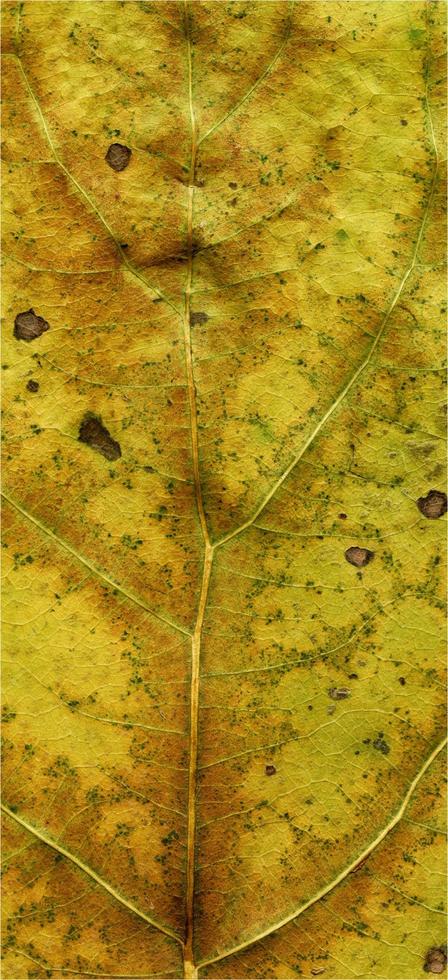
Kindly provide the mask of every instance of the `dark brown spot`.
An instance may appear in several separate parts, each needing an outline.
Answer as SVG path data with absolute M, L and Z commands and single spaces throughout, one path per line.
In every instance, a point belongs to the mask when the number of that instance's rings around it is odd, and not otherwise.
M 357 567 L 365 567 L 374 557 L 374 552 L 358 546 L 352 546 L 345 551 L 345 559 L 351 564 Z
M 343 520 L 347 519 L 347 514 L 345 513 L 341 513 L 338 515 L 339 519 Z
M 405 677 L 402 676 L 398 678 L 399 682 L 401 686 L 405 686 L 406 685 L 406 681 Z
M 131 149 L 128 147 L 119 143 L 114 143 L 109 146 L 105 159 L 108 164 L 114 171 L 119 172 L 123 171 L 129 164 L 132 153 Z
M 37 392 L 39 389 L 39 383 L 33 379 L 30 379 L 27 383 L 26 387 L 28 391 L 33 392 Z
M 408 125 L 408 121 L 404 119 L 401 119 L 400 122 L 401 126 L 406 126 Z
M 232 189 L 237 189 L 238 185 L 236 182 L 229 182 L 228 186 Z
M 347 699 L 351 694 L 350 690 L 344 687 L 339 688 L 333 687 L 328 690 L 328 694 L 332 699 L 337 701 Z
M 429 949 L 426 955 L 424 966 L 424 971 L 433 974 L 440 974 L 445 970 L 447 963 L 447 953 L 446 946 L 439 947 L 433 947 Z
M 121 457 L 121 449 L 119 443 L 112 438 L 108 430 L 103 424 L 101 419 L 91 413 L 86 413 L 82 421 L 80 426 L 78 439 L 89 446 L 109 460 L 115 460 Z
M 195 312 L 190 314 L 190 324 L 193 326 L 197 324 L 202 324 L 206 323 L 209 319 L 208 315 L 204 312 Z
M 276 774 L 276 769 L 274 765 L 270 764 L 271 765 L 266 765 L 265 770 L 266 775 L 271 776 L 275 774 Z
M 50 326 L 46 320 L 36 314 L 32 308 L 27 311 L 21 312 L 16 316 L 14 324 L 14 335 L 16 339 L 23 340 L 29 342 L 41 336 L 41 334 L 49 330 Z
M 417 505 L 420 512 L 428 519 L 435 519 L 439 518 L 445 514 L 447 510 L 447 496 L 445 493 L 432 489 L 428 493 L 426 497 L 420 497 L 417 501 Z

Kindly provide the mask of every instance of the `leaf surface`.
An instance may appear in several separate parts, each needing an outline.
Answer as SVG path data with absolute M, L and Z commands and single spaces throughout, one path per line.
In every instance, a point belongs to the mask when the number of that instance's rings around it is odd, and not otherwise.
M 444 456 L 442 342 L 443 286 L 443 8 L 438 2 L 109 2 L 3 3 L 5 196 L 4 468 L 5 676 L 4 737 L 5 977 L 238 977 L 425 978 L 443 955 L 441 764 L 444 727 L 441 566 Z

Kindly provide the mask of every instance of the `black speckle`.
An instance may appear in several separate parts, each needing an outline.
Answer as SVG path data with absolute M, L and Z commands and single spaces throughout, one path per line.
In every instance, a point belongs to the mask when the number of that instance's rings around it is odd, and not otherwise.
M 338 515 L 339 519 L 344 520 L 348 519 L 347 518 L 347 514 L 342 512 Z
M 374 557 L 374 552 L 362 547 L 356 546 L 352 546 L 345 551 L 345 559 L 351 564 L 357 567 L 365 567 Z
M 384 755 L 388 755 L 390 751 L 390 747 L 383 737 L 383 733 L 381 731 L 373 742 L 373 748 L 379 751 Z
M 406 679 L 402 676 L 398 678 L 399 682 L 401 686 L 405 686 L 406 684 Z
M 105 159 L 108 164 L 114 171 L 119 172 L 123 171 L 129 164 L 132 153 L 131 149 L 128 147 L 119 143 L 114 143 L 109 146 Z
M 408 125 L 408 121 L 404 119 L 400 119 L 400 125 L 402 126 L 406 126 Z
M 16 339 L 23 340 L 29 342 L 37 338 L 50 329 L 49 323 L 43 318 L 36 314 L 31 307 L 28 311 L 21 312 L 16 316 L 14 324 L 14 335 Z
M 39 390 L 39 384 L 36 380 L 32 379 L 30 379 L 27 383 L 26 387 L 28 391 L 35 393 Z
M 270 764 L 265 766 L 265 772 L 268 777 L 269 776 L 276 774 L 276 769 L 274 765 Z
M 426 497 L 420 497 L 417 501 L 417 506 L 420 512 L 428 519 L 435 519 L 439 518 L 445 514 L 447 510 L 447 496 L 445 493 L 432 489 L 428 493 Z
M 109 460 L 115 460 L 121 457 L 121 449 L 119 443 L 112 438 L 109 432 L 102 422 L 101 418 L 96 416 L 91 413 L 86 413 L 80 425 L 78 440 L 86 444 Z

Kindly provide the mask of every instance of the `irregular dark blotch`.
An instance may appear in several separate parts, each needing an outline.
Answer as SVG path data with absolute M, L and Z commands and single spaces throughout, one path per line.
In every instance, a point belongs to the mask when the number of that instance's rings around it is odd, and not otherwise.
M 21 312 L 16 316 L 14 324 L 14 335 L 16 339 L 23 340 L 29 342 L 37 338 L 50 329 L 49 323 L 43 318 L 37 315 L 31 307 L 28 311 Z
M 33 393 L 38 391 L 39 389 L 39 383 L 33 379 L 30 379 L 27 383 L 26 387 L 28 391 L 33 392 Z
M 266 775 L 270 776 L 276 774 L 276 769 L 274 765 L 270 764 L 271 765 L 266 765 L 265 770 Z
M 337 701 L 347 699 L 351 694 L 350 690 L 344 687 L 339 688 L 333 687 L 328 690 L 328 694 L 332 699 Z
M 82 421 L 80 426 L 78 439 L 89 446 L 109 460 L 115 460 L 121 457 L 121 449 L 119 443 L 112 438 L 109 432 L 102 422 L 101 418 L 96 416 L 91 413 L 86 413 Z
M 439 947 L 432 947 L 427 952 L 424 964 L 424 971 L 428 973 L 439 974 L 445 970 L 447 963 L 447 951 L 446 946 L 441 946 Z
M 417 506 L 420 512 L 428 519 L 435 519 L 439 518 L 445 514 L 447 510 L 447 496 L 445 493 L 432 489 L 428 493 L 426 497 L 420 497 L 417 501 Z
M 390 750 L 390 747 L 383 737 L 383 733 L 381 731 L 376 739 L 372 743 L 374 748 L 380 752 L 385 755 L 389 754 Z
M 233 182 L 229 182 L 228 186 L 232 189 L 237 189 L 238 185 L 237 183 L 232 181 Z
M 357 567 L 365 567 L 374 557 L 374 552 L 358 546 L 352 546 L 345 551 L 345 559 L 351 564 Z
M 209 316 L 204 312 L 195 312 L 190 314 L 190 322 L 191 326 L 198 324 L 204 324 L 209 320 Z
M 123 171 L 129 164 L 132 153 L 131 149 L 128 147 L 119 143 L 114 143 L 109 146 L 105 159 L 108 164 L 114 171 L 119 172 Z

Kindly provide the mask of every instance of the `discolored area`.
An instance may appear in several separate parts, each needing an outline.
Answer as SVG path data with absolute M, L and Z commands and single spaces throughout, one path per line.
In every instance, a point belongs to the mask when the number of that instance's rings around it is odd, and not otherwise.
M 105 156 L 106 161 L 113 171 L 120 172 L 127 168 L 130 162 L 132 152 L 130 148 L 119 143 L 112 143 L 109 147 Z
M 90 413 L 86 413 L 80 425 L 78 440 L 88 445 L 107 459 L 112 461 L 121 457 L 121 449 L 119 443 L 112 438 L 108 430 L 103 424 L 101 419 Z
M 31 308 L 27 311 L 17 314 L 14 323 L 14 337 L 19 340 L 23 340 L 27 342 L 34 340 L 50 329 L 49 323 L 43 318 L 36 314 L 34 310 Z
M 267 977 L 287 978 L 322 976 L 334 980 L 357 980 L 361 977 L 390 978 L 394 980 L 425 980 L 430 973 L 429 962 L 444 975 L 444 925 L 446 902 L 440 887 L 441 870 L 445 865 L 445 787 L 446 755 L 441 753 L 427 765 L 419 784 L 411 794 L 401 820 L 364 860 L 356 862 L 340 882 L 327 881 L 328 893 L 308 892 L 309 907 L 298 906 L 296 916 L 284 924 L 274 923 L 263 938 L 241 949 L 203 965 L 199 972 L 200 977 L 224 980 L 242 976 L 257 980 L 263 971 Z
M 442 966 L 443 777 L 444 700 L 444 597 L 441 490 L 445 463 L 442 364 L 444 183 L 443 92 L 443 6 L 436 2 L 179 2 L 8 2 L 3 3 L 4 247 L 4 460 L 5 692 L 3 713 L 7 976 L 282 978 L 421 980 Z M 44 311 L 51 329 L 29 338 L 13 335 L 14 318 L 26 316 L 30 333 Z
M 345 557 L 348 562 L 356 567 L 364 567 L 372 561 L 375 553 L 363 547 L 356 546 L 352 546 L 345 551 Z
M 417 502 L 418 509 L 427 519 L 437 519 L 444 515 L 447 511 L 447 496 L 445 493 L 435 490 L 430 490 L 426 496 L 427 497 L 420 497 Z

